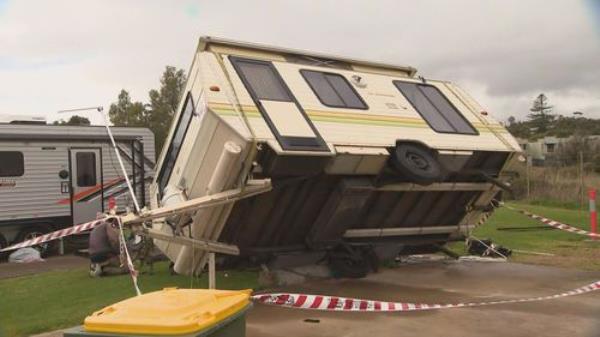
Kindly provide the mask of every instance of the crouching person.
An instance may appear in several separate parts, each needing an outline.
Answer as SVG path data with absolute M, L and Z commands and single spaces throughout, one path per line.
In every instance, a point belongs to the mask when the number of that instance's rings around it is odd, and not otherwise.
M 127 273 L 126 265 L 121 263 L 120 255 L 119 234 L 118 225 L 114 219 L 108 218 L 99 225 L 94 228 L 90 234 L 89 239 L 89 253 L 91 262 L 90 267 L 90 276 L 97 277 L 109 275 L 117 275 Z

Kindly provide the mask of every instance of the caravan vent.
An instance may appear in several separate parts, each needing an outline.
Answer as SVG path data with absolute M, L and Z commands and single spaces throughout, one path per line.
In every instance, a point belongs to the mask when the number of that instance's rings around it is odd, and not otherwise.
M 296 54 L 286 54 L 285 58 L 287 62 L 299 64 L 304 65 L 315 66 L 348 70 L 352 70 L 351 65 L 346 62 L 335 60 L 326 59 L 312 56 L 307 56 Z

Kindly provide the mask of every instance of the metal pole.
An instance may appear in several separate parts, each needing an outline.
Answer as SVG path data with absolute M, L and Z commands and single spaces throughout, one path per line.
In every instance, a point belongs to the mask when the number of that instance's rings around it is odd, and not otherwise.
M 59 255 L 64 255 L 64 241 L 62 237 L 59 240 Z
M 592 233 L 596 234 L 598 229 L 597 226 L 597 222 L 596 201 L 596 190 L 591 188 L 588 192 L 589 196 L 589 201 L 590 223 L 590 229 Z M 595 236 L 594 239 L 598 239 Z
M 527 200 L 531 199 L 530 198 L 530 189 L 531 191 L 530 184 L 530 171 L 531 157 L 529 156 L 527 156 L 526 165 L 526 178 L 527 196 Z
M 216 289 L 216 277 L 215 272 L 216 274 L 215 265 L 215 253 L 211 252 L 208 255 L 209 259 L 208 258 L 209 275 L 209 289 Z
M 141 210 L 138 203 L 133 189 L 126 170 L 119 152 L 115 141 L 112 133 L 109 126 L 109 120 L 107 114 L 104 112 L 102 107 L 98 107 L 97 110 L 103 115 L 105 122 L 105 127 L 111 141 L 117 157 L 119 163 L 123 173 L 130 193 L 137 213 L 139 214 Z
M 584 170 L 583 155 L 583 151 L 579 150 L 579 159 L 580 179 L 580 203 L 583 207 L 585 200 L 584 180 Z

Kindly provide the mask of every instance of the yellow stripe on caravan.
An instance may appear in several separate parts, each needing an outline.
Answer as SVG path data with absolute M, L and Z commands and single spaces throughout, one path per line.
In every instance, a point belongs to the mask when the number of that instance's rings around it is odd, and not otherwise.
M 316 110 L 305 110 L 311 120 L 317 121 L 341 123 L 371 125 L 407 127 L 426 128 L 430 127 L 424 120 L 419 118 L 379 115 L 359 113 L 335 112 Z M 228 116 L 236 116 L 237 114 L 230 104 L 226 103 L 209 103 L 209 107 L 219 115 Z M 241 109 L 249 118 L 261 118 L 259 110 L 254 106 L 250 105 L 242 105 Z M 471 123 L 481 132 L 490 132 L 492 129 L 506 132 L 505 128 L 499 125 L 485 125 L 481 123 Z

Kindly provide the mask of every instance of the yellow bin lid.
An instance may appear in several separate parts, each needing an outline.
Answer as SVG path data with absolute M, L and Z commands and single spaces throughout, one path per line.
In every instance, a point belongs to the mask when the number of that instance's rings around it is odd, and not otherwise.
M 166 335 L 187 334 L 208 328 L 222 321 L 246 307 L 249 303 L 251 290 L 234 291 L 205 289 L 184 289 L 169 288 L 127 299 L 104 308 L 87 317 L 84 321 L 84 331 L 95 332 Z

